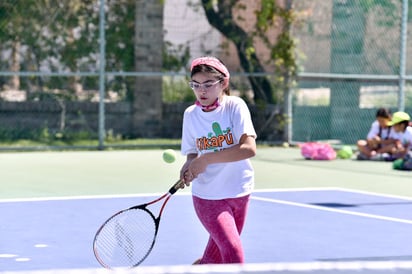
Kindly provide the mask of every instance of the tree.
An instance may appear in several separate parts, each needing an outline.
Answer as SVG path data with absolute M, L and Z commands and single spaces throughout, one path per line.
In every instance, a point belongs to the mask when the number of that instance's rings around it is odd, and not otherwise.
M 25 16 L 21 12 L 23 5 L 22 1 L 17 1 L 12 3 L 5 1 L 0 3 L 0 31 L 1 29 L 0 44 L 3 49 L 10 48 L 11 52 L 9 60 L 9 67 L 10 71 L 15 72 L 20 72 L 20 52 L 22 41 L 22 39 L 30 33 L 27 33 L 27 20 L 25 20 Z M 20 80 L 18 76 L 12 76 L 8 82 L 11 89 L 20 89 Z M 29 0 L 29 1 L 24 2 L 30 6 L 34 6 L 34 1 Z
M 279 93 L 284 94 L 285 90 L 289 89 L 292 82 L 292 77 L 296 74 L 295 44 L 290 34 L 290 27 L 294 19 L 293 12 L 289 0 L 284 8 L 272 0 L 263 0 L 259 1 L 260 7 L 256 10 L 252 12 L 256 15 L 254 31 L 247 32 L 235 21 L 234 14 L 236 10 L 248 9 L 244 2 L 239 0 L 224 0 L 220 1 L 206 0 L 200 1 L 210 24 L 218 30 L 229 40 L 235 45 L 242 69 L 247 73 L 254 73 L 265 72 L 265 68 L 264 64 L 271 63 L 274 65 L 275 76 L 276 80 L 272 83 L 267 77 L 248 76 L 254 95 L 254 99 L 256 103 L 265 103 L 274 104 L 279 103 L 279 99 L 283 100 Z M 260 60 L 256 53 L 255 39 L 260 39 L 270 52 L 266 60 Z M 269 30 L 279 26 L 282 30 L 275 41 L 270 37 Z
M 99 59 L 99 1 L 91 0 L 76 0 L 64 1 L 42 0 L 6 0 L 0 2 L 0 50 L 12 49 L 11 58 L 6 59 L 2 65 L 4 69 L 17 72 L 21 70 L 27 71 L 80 72 L 98 71 Z M 115 71 L 134 71 L 134 40 L 129 38 L 134 36 L 135 0 L 106 0 L 107 17 L 106 21 L 106 52 L 107 66 Z M 26 77 L 22 82 L 23 88 L 32 91 L 42 91 L 57 88 L 72 92 L 77 83 L 90 89 L 96 88 L 98 82 L 96 77 L 39 77 L 31 78 Z M 128 91 L 134 90 L 134 82 L 130 83 L 121 77 L 110 79 L 110 84 L 117 88 L 125 86 Z M 19 88 L 20 82 L 18 76 L 12 78 L 13 88 Z
M 0 6 L 0 11 L 2 15 L 0 23 L 1 32 L 0 37 L 0 42 L 4 50 L 7 46 L 12 49 L 12 58 L 10 58 L 9 65 L 11 71 L 19 72 L 20 70 L 29 71 L 40 71 L 43 66 L 52 71 L 76 71 L 80 70 L 79 63 L 79 59 L 90 56 L 89 49 L 89 45 L 96 41 L 97 37 L 89 34 L 87 36 L 90 42 L 85 44 L 86 35 L 81 35 L 87 27 L 91 25 L 90 23 L 98 18 L 89 15 L 93 13 L 93 1 L 88 1 L 76 0 L 71 1 L 33 0 L 18 0 L 14 1 L 1 1 Z M 36 79 L 26 78 L 26 87 L 30 90 L 43 90 L 45 78 L 37 77 Z M 56 86 L 62 86 L 58 79 L 47 79 L 50 88 L 57 80 Z

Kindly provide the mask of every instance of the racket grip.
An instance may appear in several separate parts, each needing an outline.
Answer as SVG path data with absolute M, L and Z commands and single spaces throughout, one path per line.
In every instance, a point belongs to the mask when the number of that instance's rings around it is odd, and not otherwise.
M 178 189 L 182 187 L 181 186 L 183 183 L 183 181 L 179 179 L 169 190 L 169 193 L 172 195 L 177 192 Z

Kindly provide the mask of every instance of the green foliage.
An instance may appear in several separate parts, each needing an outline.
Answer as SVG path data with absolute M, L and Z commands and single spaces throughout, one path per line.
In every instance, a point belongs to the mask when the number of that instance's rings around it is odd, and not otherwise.
M 262 34 L 268 30 L 270 26 L 273 26 L 277 11 L 279 8 L 275 2 L 275 1 L 262 0 L 261 3 L 260 9 L 255 12 L 257 20 L 256 25 L 256 29 L 257 31 L 262 33 Z
M 69 72 L 84 71 L 99 71 L 99 13 L 96 1 L 88 0 L 54 1 L 46 0 L 6 0 L 0 2 L 0 51 L 13 48 L 18 51 L 25 47 L 25 54 L 21 55 L 19 62 L 20 69 L 24 71 L 41 71 L 41 65 L 52 71 L 65 71 Z M 106 12 L 105 25 L 106 67 L 108 71 L 135 71 L 134 37 L 135 33 L 135 0 L 106 0 L 106 9 L 111 12 Z M 20 88 L 36 94 L 30 96 L 29 100 L 47 97 L 49 95 L 41 93 L 55 89 L 64 92 L 67 100 L 74 100 L 74 88 L 77 83 L 81 84 L 84 90 L 96 90 L 99 84 L 99 77 L 71 77 L 22 77 Z M 164 47 L 163 58 L 165 71 L 182 71 L 190 58 L 189 45 L 184 45 L 173 46 L 166 41 Z M 107 88 L 119 93 L 120 98 L 132 99 L 135 86 L 135 77 L 111 76 L 107 80 Z M 10 70 L 11 61 L 7 60 L 2 61 L 0 56 L 0 65 L 2 70 Z M 0 77 L 0 83 L 6 83 L 7 78 Z
M 185 68 L 185 66 L 188 62 L 190 58 L 190 50 L 189 45 L 181 45 L 173 46 L 171 42 L 166 41 L 164 42 L 163 61 L 163 70 L 168 71 L 175 71 L 177 72 Z
M 52 71 L 65 71 L 69 72 L 84 71 L 99 71 L 99 13 L 97 8 L 96 1 L 88 0 L 55 1 L 45 0 L 5 0 L 0 2 L 0 21 L 0 50 L 13 49 L 19 52 L 25 52 L 20 57 L 19 64 L 13 64 L 14 60 L 5 60 L 7 65 L 16 67 L 21 66 L 21 70 L 28 71 L 41 71 L 44 67 Z M 129 0 L 117 0 L 115 1 L 106 1 L 107 8 L 111 12 L 106 14 L 106 67 L 114 71 L 134 71 L 135 62 L 134 53 L 134 31 L 135 1 Z M 76 77 L 24 77 L 21 81 L 21 89 L 30 89 L 30 91 L 41 91 L 55 87 L 62 90 L 72 90 L 75 83 L 81 83 L 85 88 L 94 89 L 98 86 L 98 77 Z M 109 80 L 111 87 L 121 87 L 121 93 L 131 93 L 135 86 L 133 79 L 124 77 L 114 77 Z M 4 70 L 11 70 L 10 67 L 4 67 Z
M 24 127 L 6 128 L 0 127 L 0 143 L 8 143 L 13 141 L 24 140 L 31 140 L 32 142 L 36 142 L 48 145 L 65 144 L 71 144 L 74 142 L 81 140 L 90 140 L 97 137 L 95 133 L 84 131 L 65 131 L 53 132 L 46 126 L 38 129 L 28 129 Z
M 296 16 L 294 10 L 289 7 L 285 7 L 281 6 L 274 1 L 268 0 L 262 0 L 261 3 L 260 9 L 255 11 L 257 20 L 255 28 L 254 36 L 259 37 L 269 51 L 270 55 L 266 63 L 274 66 L 275 73 L 275 77 L 273 81 L 274 96 L 282 100 L 283 100 L 283 96 L 278 96 L 281 94 L 286 94 L 287 90 L 291 89 L 295 83 L 294 80 L 297 74 L 298 63 L 296 56 L 296 43 L 293 37 L 292 37 L 290 28 L 296 20 Z M 276 38 L 274 42 L 268 31 L 275 29 L 281 29 L 281 31 Z
M 258 1 L 256 10 L 247 10 L 255 5 L 248 5 L 252 1 L 228 0 L 217 1 L 209 0 L 200 0 L 209 23 L 234 44 L 243 71 L 251 74 L 247 76 L 251 88 L 253 92 L 253 99 L 259 110 L 263 110 L 269 104 L 281 105 L 287 102 L 287 97 L 291 88 L 295 83 L 295 77 L 297 72 L 296 45 L 290 33 L 292 24 L 296 21 L 296 17 L 291 5 L 292 1 L 284 1 L 262 0 Z M 258 131 L 264 131 L 270 124 L 284 126 L 287 118 L 281 114 L 280 121 L 276 121 L 274 114 Z M 274 77 L 256 76 L 252 73 L 261 73 L 266 71 L 273 71 Z M 252 14 L 256 18 L 243 18 L 243 13 Z M 256 48 L 262 42 L 266 49 Z M 249 22 L 255 22 L 255 25 L 251 27 Z M 263 54 L 269 52 L 268 56 Z
M 260 9 L 255 12 L 257 19 L 255 35 L 261 39 L 262 39 L 266 46 L 270 51 L 270 60 L 266 60 L 269 62 L 275 62 L 277 71 L 288 72 L 293 75 L 296 71 L 297 63 L 295 55 L 296 44 L 290 32 L 290 29 L 296 18 L 293 9 L 284 8 L 277 5 L 274 1 L 266 0 L 262 0 Z M 280 27 L 281 31 L 277 37 L 275 43 L 271 42 L 271 38 L 267 32 L 269 29 L 276 29 Z
M 176 102 L 195 102 L 195 97 L 193 93 L 188 84 L 188 80 L 184 77 L 164 77 L 162 91 L 163 89 L 163 102 L 171 103 Z
M 110 9 L 110 13 L 107 13 L 106 24 L 106 55 L 107 61 L 106 66 L 114 71 L 134 71 L 135 67 L 134 56 L 134 39 L 133 39 L 135 31 L 135 1 L 127 0 L 120 0 L 116 1 L 109 1 Z

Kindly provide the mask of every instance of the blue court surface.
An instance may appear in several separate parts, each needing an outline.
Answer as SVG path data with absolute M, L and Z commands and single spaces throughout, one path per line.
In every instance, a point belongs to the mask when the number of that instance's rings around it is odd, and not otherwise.
M 252 196 L 247 222 L 242 235 L 247 263 L 334 261 L 367 260 L 412 260 L 412 199 L 401 197 L 381 195 L 338 188 L 318 189 L 299 189 L 256 191 Z M 152 200 L 160 194 L 153 195 L 78 197 L 20 200 L 0 200 L 0 210 L 2 217 L 0 227 L 0 271 L 9 271 L 55 269 L 91 268 L 101 267 L 93 256 L 92 243 L 96 231 L 107 218 L 121 209 Z M 207 240 L 207 234 L 195 216 L 190 195 L 183 192 L 173 195 L 166 207 L 161 221 L 158 239 L 153 251 L 142 265 L 175 265 L 190 264 L 200 256 Z

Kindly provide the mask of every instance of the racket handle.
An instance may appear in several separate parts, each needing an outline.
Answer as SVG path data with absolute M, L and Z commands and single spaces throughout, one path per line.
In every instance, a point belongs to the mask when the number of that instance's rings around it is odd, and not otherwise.
M 182 184 L 184 184 L 182 180 L 179 179 L 169 190 L 169 193 L 172 195 L 177 192 L 177 190 L 181 188 Z

